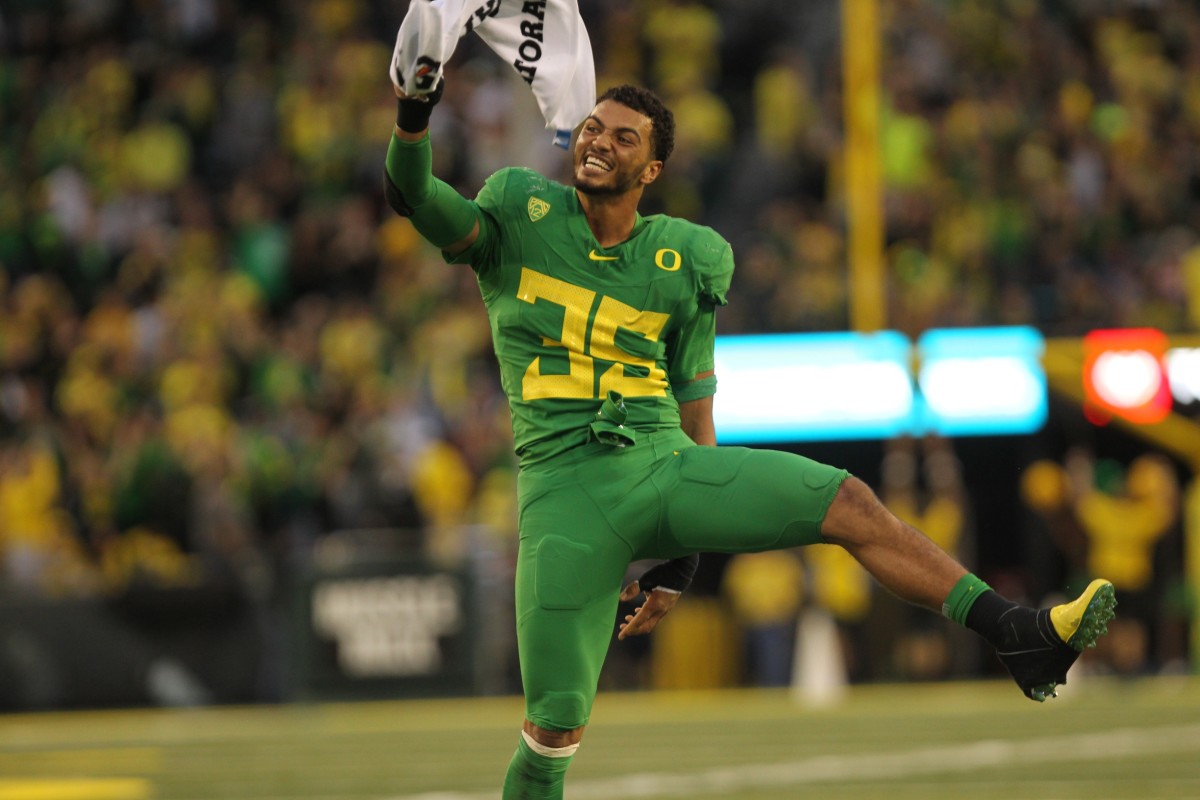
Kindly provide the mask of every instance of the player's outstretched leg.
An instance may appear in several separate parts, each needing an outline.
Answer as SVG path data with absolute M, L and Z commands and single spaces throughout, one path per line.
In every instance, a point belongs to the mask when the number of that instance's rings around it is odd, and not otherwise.
M 982 636 L 992 647 L 1026 696 L 1040 702 L 1055 694 L 1055 687 L 1066 682 L 1066 674 L 1081 652 L 1105 633 L 1116 603 L 1112 584 L 1105 580 L 1094 580 L 1076 601 L 1042 610 L 1022 606 L 994 592 L 984 581 L 968 571 L 917 530 L 903 523 L 885 508 L 866 484 L 851 476 L 842 482 L 822 521 L 821 535 L 826 542 L 841 545 L 885 587 L 908 602 L 934 609 L 939 605 L 944 616 Z
M 1066 683 L 1066 673 L 1084 649 L 1094 646 L 1098 638 L 1107 632 L 1107 624 L 1114 616 L 1116 603 L 1114 587 L 1108 580 L 1098 579 L 1093 581 L 1075 601 L 1036 611 L 1016 606 L 1001 615 L 1002 641 L 997 644 L 997 655 L 1026 696 L 1039 702 L 1056 695 L 1055 686 Z

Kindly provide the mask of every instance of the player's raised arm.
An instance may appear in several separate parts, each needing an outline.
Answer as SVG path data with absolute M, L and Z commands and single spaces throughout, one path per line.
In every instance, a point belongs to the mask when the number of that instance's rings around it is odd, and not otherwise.
M 451 255 L 462 253 L 473 244 L 480 231 L 476 206 L 432 173 L 432 152 L 428 131 L 430 116 L 444 89 L 443 80 L 433 92 L 419 97 L 408 97 L 397 92 L 398 102 L 397 118 L 387 155 L 384 179 L 385 195 L 389 204 L 399 215 L 409 218 L 418 232 L 428 241 Z

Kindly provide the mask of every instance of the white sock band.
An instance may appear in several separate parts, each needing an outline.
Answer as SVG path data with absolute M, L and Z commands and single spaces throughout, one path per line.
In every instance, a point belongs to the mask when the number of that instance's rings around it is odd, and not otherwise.
M 526 744 L 537 754 L 545 757 L 556 758 L 564 758 L 574 756 L 580 745 L 578 743 L 564 747 L 558 748 L 549 747 L 538 742 L 529 734 L 522 729 L 522 735 Z

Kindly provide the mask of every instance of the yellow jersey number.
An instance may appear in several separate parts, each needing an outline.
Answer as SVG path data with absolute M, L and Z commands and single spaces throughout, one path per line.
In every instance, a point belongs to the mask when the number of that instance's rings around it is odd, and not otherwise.
M 523 376 L 522 396 L 525 401 L 550 398 L 595 399 L 605 396 L 609 390 L 628 396 L 666 396 L 666 372 L 658 367 L 654 360 L 622 351 L 616 344 L 618 328 L 634 332 L 653 342 L 657 341 L 669 318 L 667 314 L 638 310 L 609 296 L 601 296 L 591 327 L 590 344 L 588 336 L 589 317 L 598 293 L 523 267 L 518 292 L 519 300 L 533 304 L 540 299 L 564 307 L 563 329 L 558 340 L 543 337 L 543 345 L 566 348 L 569 368 L 567 374 L 542 374 L 540 357 L 532 359 Z M 595 384 L 595 359 L 613 362 L 600 377 L 598 393 Z M 626 366 L 637 366 L 647 371 L 646 376 L 626 375 Z

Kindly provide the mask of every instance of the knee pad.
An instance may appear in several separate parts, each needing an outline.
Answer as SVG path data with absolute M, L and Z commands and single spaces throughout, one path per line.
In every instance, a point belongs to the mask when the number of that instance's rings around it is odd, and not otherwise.
M 587 724 L 589 720 L 588 710 L 590 705 L 581 692 L 559 691 L 546 691 L 541 693 L 533 700 L 527 702 L 526 717 L 537 726 L 553 730 L 570 730 Z

